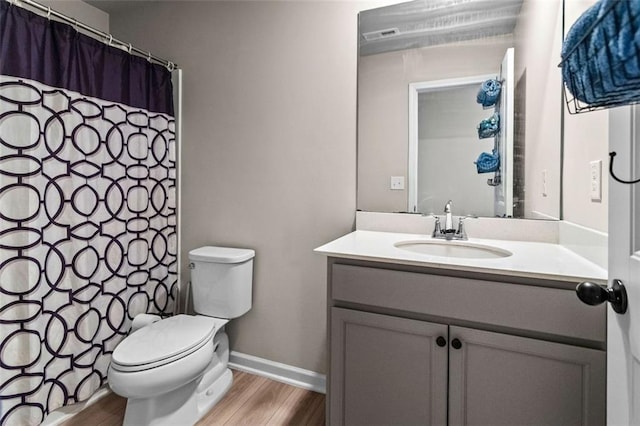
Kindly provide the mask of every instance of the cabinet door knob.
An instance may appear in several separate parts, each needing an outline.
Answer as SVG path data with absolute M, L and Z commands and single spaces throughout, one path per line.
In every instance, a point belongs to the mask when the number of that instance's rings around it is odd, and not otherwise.
M 436 340 L 436 344 L 440 347 L 442 347 L 446 346 L 447 342 L 445 338 L 442 336 L 438 336 Z
M 451 345 L 454 349 L 460 349 L 462 346 L 462 344 L 460 340 L 456 338 L 452 340 Z

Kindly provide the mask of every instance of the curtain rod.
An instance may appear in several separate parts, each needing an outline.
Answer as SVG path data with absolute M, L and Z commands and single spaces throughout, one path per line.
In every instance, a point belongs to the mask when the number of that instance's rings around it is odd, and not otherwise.
M 26 9 L 24 5 L 28 5 L 46 13 L 48 19 L 53 16 L 73 25 L 76 31 L 80 28 L 92 34 L 102 38 L 104 43 L 122 50 L 131 54 L 135 53 L 139 56 L 147 58 L 150 62 L 154 61 L 166 67 L 170 71 L 177 69 L 177 64 L 154 55 L 147 51 L 145 51 L 115 38 L 110 34 L 104 32 L 81 22 L 75 19 L 56 11 L 33 0 L 7 0 L 9 3 Z

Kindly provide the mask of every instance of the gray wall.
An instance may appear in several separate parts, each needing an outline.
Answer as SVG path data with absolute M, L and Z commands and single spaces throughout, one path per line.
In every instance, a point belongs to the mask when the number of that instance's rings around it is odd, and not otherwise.
M 566 112 L 564 118 L 563 211 L 563 219 L 589 228 L 608 233 L 608 190 L 609 114 L 608 109 L 581 114 L 573 115 Z M 587 9 L 594 4 L 596 0 L 567 0 L 565 4 L 565 30 L 567 31 L 579 16 Z M 602 201 L 590 201 L 590 161 L 602 160 Z
M 546 219 L 559 218 L 560 210 L 560 186 L 561 114 L 562 103 L 561 96 L 561 71 L 558 67 L 562 36 L 562 0 L 524 0 L 520 17 L 515 30 L 515 76 L 516 88 L 519 82 L 526 88 L 524 103 L 525 117 L 515 117 L 525 121 L 521 127 L 524 138 L 525 184 L 525 217 Z M 546 197 L 543 193 L 543 169 L 547 172 Z M 571 187 L 564 187 L 564 196 L 576 190 Z
M 356 65 L 357 11 L 368 6 L 367 2 L 141 2 L 134 10 L 110 15 L 113 35 L 178 63 L 184 71 L 183 112 L 183 188 L 182 245 L 183 265 L 187 264 L 185 256 L 190 249 L 209 244 L 255 248 L 254 309 L 228 326 L 233 350 L 320 372 L 326 371 L 325 258 L 312 252 L 313 248 L 351 231 L 354 223 L 356 180 Z

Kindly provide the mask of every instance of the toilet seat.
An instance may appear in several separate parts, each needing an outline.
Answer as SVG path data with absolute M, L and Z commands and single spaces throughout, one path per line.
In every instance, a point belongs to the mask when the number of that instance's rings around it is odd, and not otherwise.
M 218 319 L 202 316 L 177 315 L 144 327 L 124 339 L 115 349 L 112 355 L 112 368 L 122 372 L 133 372 L 151 369 L 174 362 L 196 352 L 211 341 L 216 332 L 226 321 L 222 325 Z
M 214 354 L 213 340 L 209 340 L 200 348 L 185 356 L 177 358 L 172 362 L 150 368 L 141 368 L 136 371 L 123 371 L 122 367 L 112 363 L 109 368 L 108 379 L 111 389 L 116 393 L 127 398 L 142 399 L 164 394 L 192 382 L 201 375 L 212 361 Z

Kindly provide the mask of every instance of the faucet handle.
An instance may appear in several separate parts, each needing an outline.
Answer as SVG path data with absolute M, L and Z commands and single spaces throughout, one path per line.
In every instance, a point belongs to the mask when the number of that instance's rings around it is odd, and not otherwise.
M 459 220 L 457 229 L 456 234 L 457 237 L 461 239 L 466 240 L 467 238 L 466 231 L 465 233 L 464 226 L 464 221 L 465 217 L 461 217 Z
M 465 231 L 464 224 L 465 219 L 472 218 L 478 218 L 478 216 L 474 215 L 467 215 L 459 218 L 458 227 L 456 233 L 457 236 L 464 240 L 468 239 Z
M 438 235 L 442 234 L 441 226 L 440 222 L 440 218 L 437 216 L 433 216 L 435 220 L 434 229 L 432 235 L 432 237 L 436 237 Z

